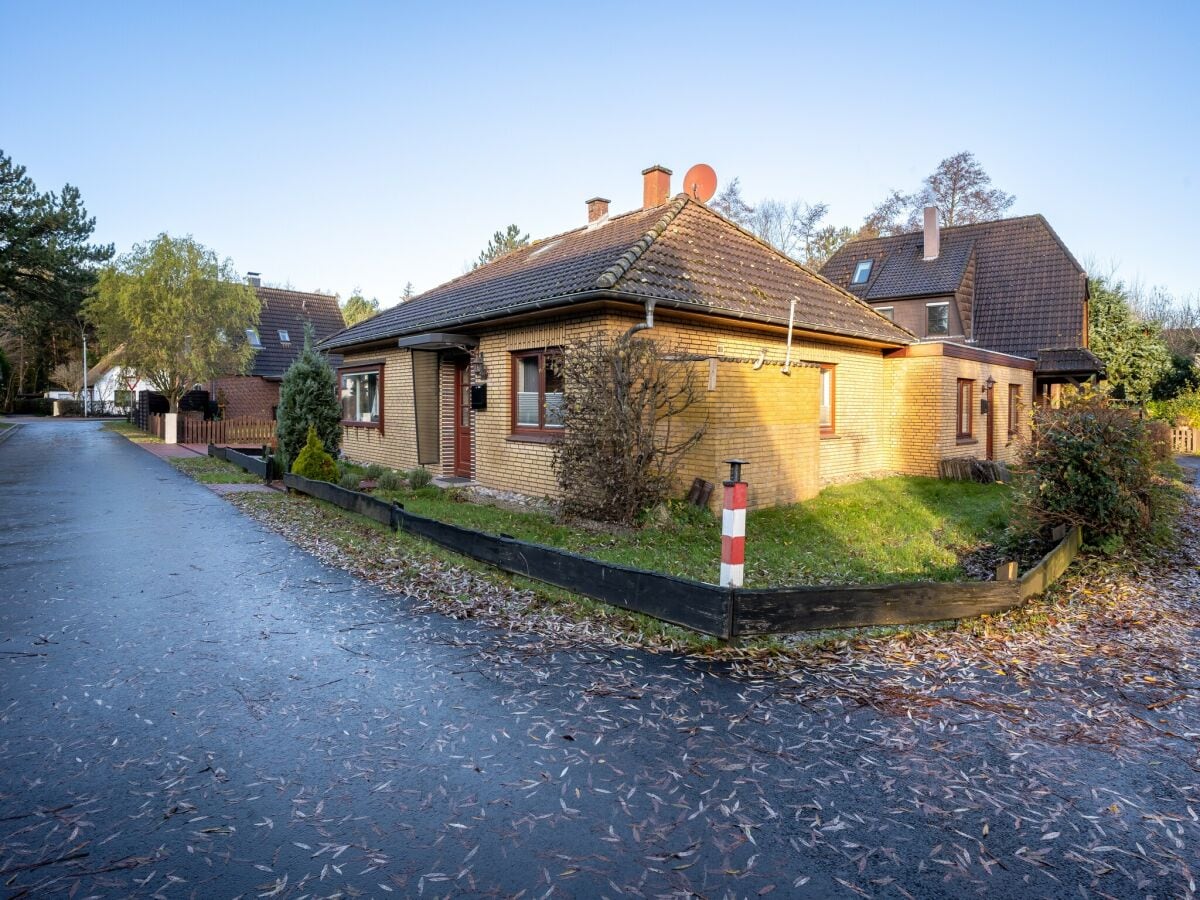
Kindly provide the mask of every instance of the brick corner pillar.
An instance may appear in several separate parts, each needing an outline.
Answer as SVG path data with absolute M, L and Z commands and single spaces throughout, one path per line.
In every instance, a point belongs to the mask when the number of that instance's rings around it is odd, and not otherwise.
M 744 575 L 745 528 L 747 501 L 747 483 L 741 480 L 741 467 L 747 463 L 743 460 L 725 460 L 731 467 L 730 479 L 724 482 L 724 495 L 722 515 L 722 552 L 719 583 L 722 587 L 738 588 L 743 585 Z

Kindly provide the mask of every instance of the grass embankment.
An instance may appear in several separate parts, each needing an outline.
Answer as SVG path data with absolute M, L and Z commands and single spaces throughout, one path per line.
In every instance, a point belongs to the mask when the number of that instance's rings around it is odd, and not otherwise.
M 105 422 L 104 428 L 122 435 L 132 442 L 137 443 L 163 443 L 157 437 L 142 430 L 135 425 L 124 420 L 110 420 Z
M 1008 518 L 1009 488 L 917 477 L 896 477 L 828 488 L 815 498 L 800 504 L 752 512 L 747 519 L 746 586 L 774 586 L 833 583 L 880 583 L 916 580 L 951 581 L 964 577 L 959 554 L 1000 539 Z M 378 491 L 376 495 L 402 503 L 412 513 L 467 527 L 557 547 L 607 561 L 715 583 L 719 572 L 720 521 L 708 512 L 674 505 L 669 520 L 632 531 L 563 524 L 549 514 L 463 501 L 457 492 L 428 487 L 416 490 Z
M 167 461 L 174 467 L 201 483 L 210 484 L 261 483 L 262 479 L 224 460 L 206 456 L 172 457 Z

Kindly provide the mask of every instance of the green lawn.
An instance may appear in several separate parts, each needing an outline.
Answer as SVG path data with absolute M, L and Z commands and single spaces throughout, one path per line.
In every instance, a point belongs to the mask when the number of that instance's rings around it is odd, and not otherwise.
M 253 483 L 261 482 L 261 479 L 223 460 L 212 457 L 191 456 L 193 457 L 177 457 L 169 459 L 170 464 L 199 482 L 209 484 Z
M 912 477 L 895 477 L 827 488 L 817 497 L 800 504 L 750 513 L 746 526 L 746 586 L 776 586 L 829 583 L 878 583 L 909 580 L 949 581 L 964 577 L 957 553 L 999 539 L 1008 519 L 1008 487 Z M 712 582 L 719 576 L 720 521 L 706 512 L 675 505 L 670 523 L 632 531 L 595 530 L 562 525 L 545 513 L 512 510 L 455 500 L 455 493 L 430 487 L 414 491 L 376 492 L 380 496 L 398 501 L 413 513 L 481 530 L 568 549 L 591 557 Z
M 8 429 L 14 426 L 15 423 L 0 421 L 0 432 L 6 431 Z
M 161 443 L 160 439 L 143 431 L 135 425 L 124 420 L 110 420 L 104 423 L 104 428 L 122 435 L 132 442 L 137 443 L 147 442 L 152 443 Z

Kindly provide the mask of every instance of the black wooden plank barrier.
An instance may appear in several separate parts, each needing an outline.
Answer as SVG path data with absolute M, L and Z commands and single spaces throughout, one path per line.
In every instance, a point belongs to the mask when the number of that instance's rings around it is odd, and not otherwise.
M 312 496 L 371 519 L 391 528 L 395 528 L 393 521 L 393 504 L 360 492 L 349 490 L 328 482 L 312 480 L 287 472 L 283 479 L 285 487 Z
M 895 625 L 963 618 L 1010 609 L 1021 602 L 1016 582 L 975 582 L 953 583 L 920 582 L 896 584 L 845 586 L 812 586 L 738 590 L 734 635 L 746 635 L 880 625 Z
M 1082 544 L 1079 528 L 1072 529 L 1060 544 L 1019 580 L 951 583 L 923 582 L 882 585 L 819 586 L 737 590 L 592 559 L 560 549 L 481 532 L 413 514 L 400 506 L 326 482 L 284 474 L 285 486 L 425 539 L 508 572 L 530 577 L 614 605 L 721 638 L 795 631 L 906 624 L 971 617 L 1016 608 L 1028 597 L 1043 591 L 1064 572 Z
M 271 480 L 273 467 L 271 457 L 267 455 L 259 456 L 249 455 L 233 448 L 208 444 L 208 456 L 224 460 L 240 467 L 251 474 L 255 474 L 265 481 Z

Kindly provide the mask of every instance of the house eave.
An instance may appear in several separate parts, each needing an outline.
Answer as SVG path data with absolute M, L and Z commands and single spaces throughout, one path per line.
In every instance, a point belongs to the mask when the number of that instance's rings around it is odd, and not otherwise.
M 670 309 L 739 322 L 749 326 L 787 327 L 787 317 L 767 314 L 749 314 L 743 311 L 678 300 L 610 290 L 591 290 L 513 305 L 503 310 L 492 310 L 485 314 L 468 314 L 453 318 L 436 320 L 438 331 L 431 331 L 429 326 L 420 326 L 358 344 L 321 346 L 323 350 L 358 353 L 372 348 L 395 347 L 399 342 L 412 337 L 453 334 L 455 328 L 477 330 L 483 326 L 500 326 L 513 319 L 543 313 L 558 312 L 571 307 L 577 308 L 596 302 L 615 301 L 644 307 L 648 301 L 654 302 L 657 310 Z M 794 329 L 829 340 L 841 340 L 881 347 L 901 347 L 914 340 L 915 336 L 907 341 L 901 337 L 890 339 L 873 334 L 845 329 L 836 330 L 819 323 L 794 321 Z

